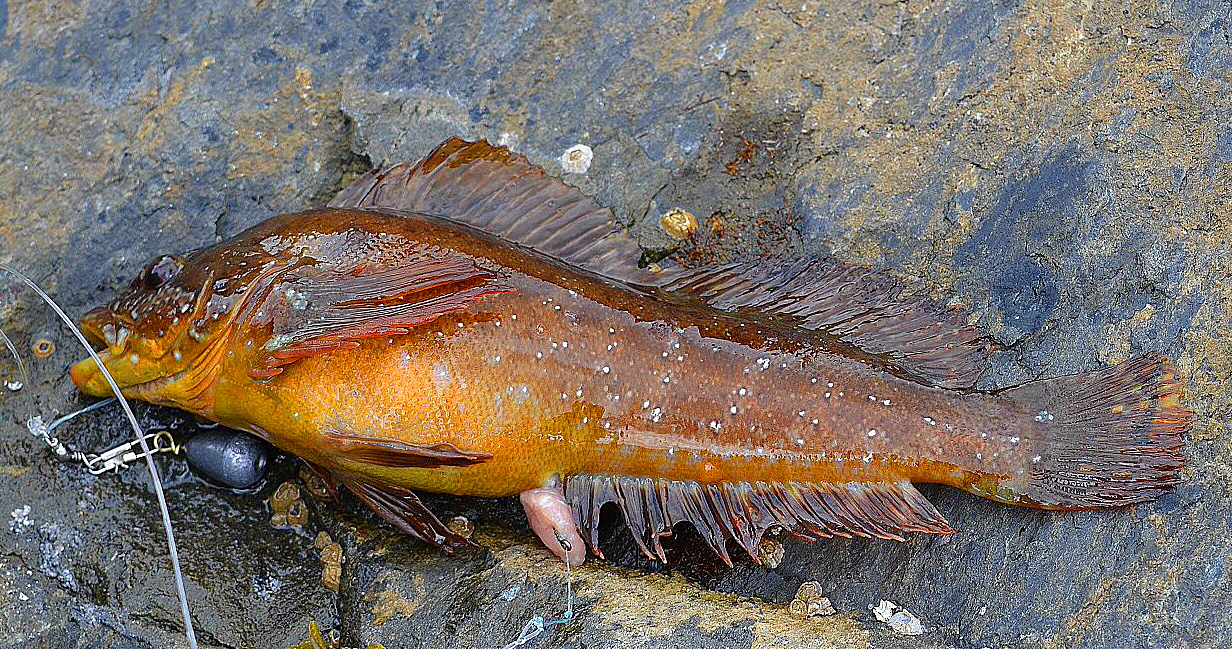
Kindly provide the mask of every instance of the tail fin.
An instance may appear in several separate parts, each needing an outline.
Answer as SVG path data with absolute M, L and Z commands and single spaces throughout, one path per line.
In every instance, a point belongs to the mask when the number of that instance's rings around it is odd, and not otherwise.
M 1152 500 L 1179 481 L 1178 471 L 1184 466 L 1182 435 L 1192 424 L 1192 413 L 1179 402 L 1183 384 L 1170 360 L 1152 352 L 1103 370 L 1039 381 L 1000 393 L 1016 402 L 1039 422 L 1034 432 L 1041 437 L 1036 456 L 1032 458 L 1030 477 L 1026 485 L 1013 489 L 1018 503 L 1049 509 L 1082 509 L 1119 506 Z

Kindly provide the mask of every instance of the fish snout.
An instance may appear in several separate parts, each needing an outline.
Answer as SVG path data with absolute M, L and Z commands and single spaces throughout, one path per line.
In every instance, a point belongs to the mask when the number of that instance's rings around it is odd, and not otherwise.
M 103 327 L 111 323 L 112 319 L 109 309 L 105 306 L 99 306 L 88 311 L 80 318 L 80 328 L 82 332 L 89 341 L 94 344 L 110 344 L 105 338 L 103 334 Z
M 79 390 L 89 395 L 101 397 L 112 396 L 112 391 L 97 363 L 92 357 L 88 357 L 70 366 L 70 377 Z M 105 350 L 102 354 L 106 354 Z

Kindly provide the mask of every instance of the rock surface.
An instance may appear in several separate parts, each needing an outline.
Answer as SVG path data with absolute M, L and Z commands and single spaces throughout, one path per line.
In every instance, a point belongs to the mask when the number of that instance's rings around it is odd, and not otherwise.
M 905 543 L 860 540 L 786 544 L 785 559 L 772 571 L 744 562 L 729 571 L 681 541 L 666 570 L 639 558 L 614 519 L 606 537 L 612 562 L 591 561 L 575 575 L 577 616 L 523 646 L 1151 647 L 1232 645 L 1232 341 L 1232 26 L 1226 2 L 995 0 L 638 3 L 211 2 L 182 5 L 116 0 L 45 3 L 0 0 L 0 262 L 31 274 L 74 315 L 114 294 L 154 252 L 186 250 L 228 236 L 273 214 L 321 205 L 350 178 L 374 164 L 417 157 L 451 134 L 504 141 L 557 174 L 562 152 L 580 142 L 594 150 L 589 170 L 567 178 L 611 208 L 658 255 L 675 244 L 652 226 L 670 208 L 686 208 L 703 226 L 677 255 L 688 260 L 823 248 L 930 282 L 962 303 L 1005 345 L 983 387 L 1091 369 L 1155 348 L 1178 359 L 1198 421 L 1186 445 L 1190 466 L 1187 482 L 1155 503 L 1127 510 L 1061 514 L 1006 507 L 940 487 L 926 492 L 961 532 L 949 537 L 917 536 Z M 514 503 L 433 498 L 443 514 L 467 513 L 490 549 L 447 558 L 390 534 L 350 500 L 342 508 L 308 497 L 312 516 L 303 530 L 271 530 L 263 500 L 297 468 L 285 458 L 258 494 L 229 494 L 195 482 L 177 460 L 162 461 L 200 638 L 207 647 L 277 647 L 305 639 L 310 619 L 338 632 L 345 646 L 500 646 L 517 638 L 528 618 L 564 610 L 564 573 L 532 540 Z M 24 430 L 27 416 L 61 414 L 82 405 L 64 370 L 81 352 L 47 310 L 7 279 L 0 283 L 2 326 L 24 352 L 40 337 L 57 345 L 46 359 L 26 353 L 32 384 L 0 398 L 0 647 L 183 647 L 166 554 L 147 476 L 139 469 L 100 478 L 52 459 Z M 78 447 L 98 451 L 125 438 L 127 429 L 113 410 L 86 416 L 63 432 Z M 801 582 L 816 580 L 840 614 L 796 619 L 786 609 Z M 912 611 L 927 629 L 920 637 L 898 636 L 869 612 L 883 598 Z M 344 550 L 338 593 L 323 585 L 314 536 L 325 529 Z M 146 425 L 191 425 L 174 412 L 141 406 Z

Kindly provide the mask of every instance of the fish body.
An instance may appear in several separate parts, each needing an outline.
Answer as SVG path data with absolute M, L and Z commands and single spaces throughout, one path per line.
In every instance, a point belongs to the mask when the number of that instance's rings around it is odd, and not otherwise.
M 416 215 L 326 210 L 283 216 L 242 237 L 265 240 L 276 229 L 282 246 L 311 250 L 313 238 L 362 237 L 404 249 L 446 245 L 499 276 L 511 290 L 490 295 L 464 311 L 444 315 L 405 334 L 365 339 L 359 346 L 305 358 L 287 367 L 275 380 L 254 381 L 247 370 L 260 362 L 270 335 L 262 311 L 280 306 L 256 305 L 252 324 L 236 328 L 220 372 L 211 411 L 198 412 L 234 427 L 253 431 L 306 459 L 333 470 L 364 472 L 415 488 L 463 495 L 509 496 L 543 484 L 551 474 L 613 473 L 705 481 L 774 480 L 783 475 L 821 481 L 898 480 L 952 482 L 967 473 L 998 473 L 1028 465 L 1020 457 L 1028 450 L 999 435 L 980 437 L 987 430 L 1010 430 L 1033 421 L 1006 399 L 921 386 L 831 354 L 772 353 L 732 339 L 766 337 L 770 332 L 754 329 L 746 336 L 736 334 L 744 323 L 720 313 L 683 313 L 652 297 L 573 270 L 534 254 Z M 327 437 L 361 432 L 366 436 L 423 445 L 446 441 L 462 449 L 502 449 L 492 459 L 467 467 L 373 467 L 340 459 Z M 274 282 L 268 295 L 288 290 Z M 263 251 L 276 259 L 283 247 Z
M 1178 402 L 1179 382 L 1167 361 L 1151 354 L 1105 370 L 992 392 L 972 390 L 987 344 L 957 313 L 901 291 L 884 276 L 828 259 L 653 271 L 637 268 L 628 243 L 595 236 L 604 212 L 502 148 L 452 140 L 417 166 L 398 166 L 360 179 L 327 209 L 278 216 L 216 246 L 150 263 L 129 295 L 86 315 L 84 327 L 109 344 L 104 360 L 128 395 L 178 407 L 267 439 L 351 490 L 397 527 L 447 548 L 461 543 L 415 499 L 411 489 L 477 496 L 522 495 L 533 525 L 553 551 L 576 564 L 582 531 L 596 553 L 599 509 L 616 501 L 644 551 L 662 558 L 661 543 L 676 522 L 691 521 L 725 560 L 727 538 L 753 551 L 764 530 L 777 524 L 805 536 L 859 535 L 898 538 L 906 531 L 950 532 L 950 526 L 910 483 L 941 482 L 1005 502 L 1065 510 L 1149 500 L 1174 482 L 1182 462 L 1179 439 L 1190 415 Z M 87 393 L 108 393 L 95 365 L 83 360 L 73 378 Z

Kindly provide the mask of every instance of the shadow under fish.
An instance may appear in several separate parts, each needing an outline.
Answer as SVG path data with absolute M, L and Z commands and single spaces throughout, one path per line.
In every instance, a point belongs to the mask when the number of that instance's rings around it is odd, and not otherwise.
M 550 551 L 576 566 L 598 548 L 599 513 L 606 503 L 617 503 L 643 552 L 661 560 L 674 523 L 690 522 L 725 562 L 730 539 L 759 561 L 756 549 L 765 531 L 778 526 L 804 538 L 855 536 L 902 539 L 904 533 L 955 531 L 912 482 L 944 483 L 1002 502 L 1056 510 L 1121 506 L 1153 499 L 1177 482 L 1184 460 L 1181 437 L 1193 416 L 1179 401 L 1182 383 L 1169 360 L 1151 352 L 1110 368 L 993 391 L 974 390 L 990 345 L 962 311 L 913 292 L 889 275 L 824 256 L 653 270 L 638 267 L 639 249 L 604 207 L 505 148 L 451 137 L 422 161 L 370 171 L 341 192 L 326 209 L 276 216 L 220 244 L 151 261 L 124 295 L 84 315 L 81 327 L 107 348 L 99 354 L 126 396 L 175 407 L 256 435 L 303 459 L 332 486 L 343 485 L 396 528 L 448 551 L 474 542 L 450 530 L 414 495 L 414 489 L 473 496 L 520 496 L 531 524 Z M 87 394 L 111 394 L 93 359 L 72 366 L 72 379 Z

